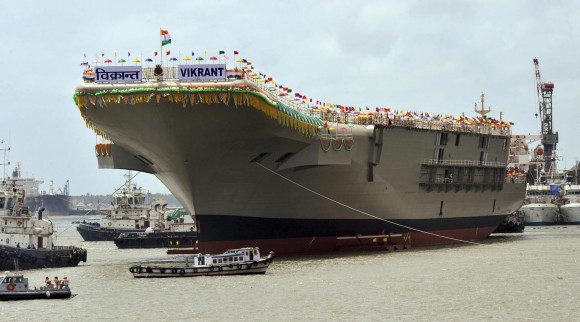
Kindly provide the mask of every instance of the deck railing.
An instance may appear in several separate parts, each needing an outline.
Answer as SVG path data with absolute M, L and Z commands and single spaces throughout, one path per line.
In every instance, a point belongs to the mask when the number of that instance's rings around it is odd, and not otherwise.
M 273 103 L 279 103 L 300 113 L 331 123 L 330 126 L 336 128 L 340 125 L 350 124 L 365 125 L 374 125 L 413 128 L 479 134 L 511 136 L 511 128 L 489 124 L 473 124 L 448 120 L 441 120 L 430 118 L 421 118 L 417 117 L 409 118 L 403 115 L 394 115 L 390 113 L 379 112 L 375 113 L 341 112 L 324 109 L 317 109 L 309 104 L 296 99 L 291 95 L 280 96 L 280 93 L 273 84 L 260 81 L 260 77 L 251 72 L 239 70 L 227 70 L 226 76 L 231 76 L 222 80 L 208 81 L 187 81 L 187 83 L 209 83 L 222 84 L 234 81 L 240 78 L 249 82 L 256 91 L 261 93 Z M 142 67 L 143 73 L 142 82 L 173 81 L 178 81 L 178 67 L 163 67 L 163 76 L 154 75 L 154 67 Z

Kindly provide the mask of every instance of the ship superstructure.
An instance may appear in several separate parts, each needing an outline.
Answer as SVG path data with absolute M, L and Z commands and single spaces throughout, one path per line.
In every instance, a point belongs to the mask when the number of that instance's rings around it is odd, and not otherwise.
M 226 65 L 210 64 L 123 70 L 96 67 L 94 79 L 88 79 L 76 88 L 74 99 L 88 127 L 108 141 L 96 147 L 100 167 L 130 169 L 155 174 L 197 220 L 200 252 L 216 253 L 250 245 L 282 253 L 333 251 L 342 249 L 421 245 L 480 239 L 487 237 L 505 217 L 521 207 L 525 191 L 525 180 L 506 178 L 506 169 L 511 132 L 509 123 L 488 117 L 456 117 L 381 108 L 363 112 L 348 106 L 322 104 L 276 84 L 271 78 L 248 69 L 226 69 Z M 216 75 L 213 79 L 193 76 Z

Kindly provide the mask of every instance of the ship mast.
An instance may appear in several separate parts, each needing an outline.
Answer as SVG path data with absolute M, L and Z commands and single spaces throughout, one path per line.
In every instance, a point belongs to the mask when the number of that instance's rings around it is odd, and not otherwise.
M 6 180 L 7 178 L 7 172 L 6 167 L 11 164 L 10 163 L 7 159 L 7 154 L 9 150 L 10 152 L 10 147 L 5 144 L 7 143 L 3 140 L 0 140 L 1 147 L 0 150 L 1 151 L 3 152 L 3 163 L 1 164 L 3 167 L 3 180 Z
M 486 113 L 487 115 L 490 111 L 491 113 L 491 107 L 488 106 L 487 108 L 485 107 L 484 102 L 484 97 L 485 95 L 482 91 L 480 95 L 481 97 L 481 106 L 479 110 L 477 104 L 478 103 L 474 103 L 475 106 L 474 111 L 479 114 L 480 114 L 482 118 L 486 118 Z

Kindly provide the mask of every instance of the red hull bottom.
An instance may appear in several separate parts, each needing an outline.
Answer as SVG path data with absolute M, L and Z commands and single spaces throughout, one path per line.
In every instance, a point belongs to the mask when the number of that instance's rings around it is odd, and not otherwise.
M 464 241 L 473 241 L 485 239 L 495 230 L 497 226 L 489 227 L 468 228 L 436 231 L 426 233 L 413 231 L 393 236 L 385 235 L 359 236 L 328 237 L 295 238 L 248 240 L 237 240 L 202 242 L 196 248 L 168 250 L 168 254 L 182 254 L 203 253 L 216 254 L 232 248 L 253 247 L 260 247 L 261 251 L 273 251 L 277 254 L 317 253 L 341 251 L 398 250 L 423 246 L 452 244 Z

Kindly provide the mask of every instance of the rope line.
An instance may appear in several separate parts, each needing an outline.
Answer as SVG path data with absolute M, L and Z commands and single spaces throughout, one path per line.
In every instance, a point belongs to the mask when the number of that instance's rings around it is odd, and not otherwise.
M 469 244 L 487 246 L 500 247 L 471 241 L 464 240 L 442 235 L 422 230 L 401 224 L 382 218 L 373 215 L 340 202 L 322 194 L 313 190 L 290 179 L 266 167 L 258 162 L 254 162 L 264 169 L 281 178 L 312 193 L 339 205 L 369 217 L 389 223 L 398 226 L 418 232 L 433 236 L 455 241 Z

